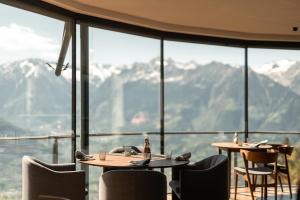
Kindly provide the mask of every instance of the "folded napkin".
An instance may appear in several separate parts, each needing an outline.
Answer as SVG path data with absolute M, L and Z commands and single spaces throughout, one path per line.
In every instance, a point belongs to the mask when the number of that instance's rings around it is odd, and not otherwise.
M 144 160 L 134 161 L 130 161 L 131 164 L 137 166 L 145 166 L 149 164 L 150 163 L 150 159 L 146 159 Z
M 178 161 L 188 161 L 189 160 L 191 156 L 191 152 L 186 152 L 188 153 L 185 153 L 181 155 L 176 157 L 175 160 Z
M 89 155 L 86 154 L 80 151 L 76 150 L 75 155 L 76 158 L 83 161 L 92 160 L 94 160 L 93 156 Z
M 263 140 L 257 143 L 251 144 L 248 146 L 253 147 L 258 147 L 263 144 L 267 144 L 268 140 Z

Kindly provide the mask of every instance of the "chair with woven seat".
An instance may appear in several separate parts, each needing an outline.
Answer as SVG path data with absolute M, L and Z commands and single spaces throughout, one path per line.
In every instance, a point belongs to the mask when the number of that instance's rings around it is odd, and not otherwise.
M 53 199 L 57 199 L 64 200 L 68 199 L 75 200 L 81 200 L 85 199 L 86 192 L 85 189 L 85 171 L 76 171 L 75 165 L 74 163 L 62 164 L 48 164 L 41 161 L 33 157 L 29 156 L 24 156 L 22 160 L 22 200 L 30 200 Z
M 133 169 L 129 170 L 112 170 L 104 173 L 100 176 L 99 185 L 99 200 L 167 200 L 167 189 L 166 176 L 158 171 L 146 170 L 136 170 Z
M 235 195 L 234 199 L 236 199 L 237 191 L 238 179 L 238 175 L 242 175 L 244 179 L 247 183 L 249 188 L 252 200 L 254 200 L 254 196 L 253 192 L 254 192 L 256 186 L 261 186 L 261 196 L 267 198 L 267 187 L 273 186 L 275 190 L 275 200 L 277 199 L 277 161 L 278 153 L 276 152 L 256 151 L 244 150 L 240 150 L 240 153 L 243 159 L 244 163 L 244 168 L 239 167 L 235 167 L 234 169 L 235 185 Z M 268 176 L 273 176 L 274 178 L 274 183 L 270 184 L 268 184 L 267 180 Z M 266 165 L 270 163 L 274 163 L 274 169 L 271 169 Z M 256 184 L 256 179 L 260 176 L 261 178 L 261 184 Z M 248 167 L 248 161 L 252 162 L 252 167 Z M 252 181 L 250 177 L 250 176 L 253 176 Z
M 281 188 L 282 193 L 283 191 L 283 189 L 281 177 L 286 177 L 288 181 L 289 190 L 290 194 L 290 198 L 292 199 L 292 198 L 291 179 L 290 178 L 288 161 L 288 157 L 291 156 L 294 148 L 293 146 L 285 145 L 280 145 L 272 144 L 273 148 L 281 155 L 283 156 L 283 164 L 279 164 L 277 165 L 278 177 Z M 272 168 L 274 168 L 274 166 L 272 165 L 268 165 Z
M 197 196 L 201 196 L 206 198 L 220 200 L 227 200 L 229 195 L 228 186 L 228 157 L 224 155 L 214 155 L 193 164 L 176 168 L 172 168 L 172 179 L 169 184 L 172 189 L 172 200 L 195 200 Z

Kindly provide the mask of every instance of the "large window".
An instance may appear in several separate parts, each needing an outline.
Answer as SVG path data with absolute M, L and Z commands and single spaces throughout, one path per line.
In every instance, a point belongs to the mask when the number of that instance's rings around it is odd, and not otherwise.
M 146 134 L 150 137 L 151 149 L 153 153 L 159 153 L 162 148 L 168 153 L 172 151 L 174 157 L 184 152 L 192 152 L 191 162 L 198 161 L 217 152 L 210 143 L 221 141 L 232 141 L 233 132 L 243 133 L 247 127 L 244 113 L 248 113 L 249 121 L 249 141 L 258 141 L 266 138 L 273 143 L 289 143 L 296 146 L 299 140 L 300 82 L 300 63 L 299 50 L 260 49 L 252 48 L 248 49 L 248 79 L 245 81 L 245 48 L 170 41 L 165 39 L 161 50 L 161 40 L 97 28 L 97 24 L 92 25 L 85 21 L 84 26 L 88 26 L 88 34 L 88 49 L 81 45 L 80 29 L 83 24 L 77 24 L 77 28 L 76 111 L 77 134 L 84 137 L 77 137 L 76 149 L 87 150 L 80 145 L 89 140 L 88 150 L 92 154 L 126 145 L 142 146 Z M 48 17 L 12 7 L 0 4 L 0 106 L 0 199 L 21 199 L 21 160 L 23 155 L 30 155 L 47 162 L 71 162 L 71 120 L 72 102 L 71 42 L 67 49 L 66 57 L 63 62 L 65 69 L 59 77 L 55 75 L 54 70 L 61 54 L 64 32 L 71 19 L 65 18 L 56 13 L 54 18 L 50 12 Z M 98 180 L 102 171 L 95 167 L 89 167 L 89 200 L 98 199 Z M 88 88 L 81 88 L 81 84 L 86 80 L 84 76 L 80 78 L 80 59 L 89 61 Z M 294 182 L 298 177 L 298 163 L 299 151 L 290 160 Z M 85 89 L 89 89 L 88 103 L 89 115 L 82 118 L 81 111 L 85 111 L 86 105 L 80 104 L 88 97 L 80 94 Z M 86 127 L 84 123 L 89 123 L 88 138 L 81 133 L 81 127 Z M 160 141 L 160 130 L 164 130 L 164 141 Z M 89 59 L 80 54 L 82 47 Z M 162 77 L 161 59 L 165 60 Z M 243 134 L 239 134 L 239 139 L 243 140 Z M 170 177 L 169 169 L 164 171 Z M 245 91 L 247 82 L 249 90 Z M 164 115 L 160 115 L 163 108 Z M 164 78 L 163 84 L 160 77 Z M 274 133 L 279 131 L 283 134 Z
M 65 21 L 58 20 L 0 4 L 0 11 L 1 15 L 0 22 L 0 100 L 1 104 L 0 111 L 0 153 L 1 160 L 0 165 L 0 199 L 21 199 L 21 186 L 22 182 L 21 161 L 23 155 L 31 155 L 47 162 L 71 162 L 71 139 L 47 139 L 48 136 L 65 135 L 71 135 L 71 68 L 67 68 L 60 76 L 56 76 L 53 69 L 46 63 L 49 63 L 55 69 L 59 55 L 62 39 L 64 29 Z M 71 64 L 71 57 L 68 53 L 64 62 Z M 33 137 L 39 137 L 45 139 L 35 140 L 29 139 Z M 17 139 L 21 137 L 27 137 L 27 140 Z M 7 140 L 12 137 L 17 140 Z

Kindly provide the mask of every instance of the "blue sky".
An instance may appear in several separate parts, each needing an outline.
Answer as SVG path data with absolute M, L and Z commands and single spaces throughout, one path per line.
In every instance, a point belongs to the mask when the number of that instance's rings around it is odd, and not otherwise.
M 56 62 L 61 44 L 64 22 L 37 14 L 0 4 L 0 63 L 33 57 L 41 58 L 51 61 Z M 90 28 L 90 62 L 104 64 L 128 64 L 137 61 L 142 62 L 146 62 L 155 57 L 159 57 L 159 53 L 160 44 L 159 40 L 104 30 L 94 28 Z M 200 63 L 207 63 L 216 60 L 225 63 L 236 65 L 244 65 L 244 49 L 229 47 L 167 41 L 165 43 L 165 58 L 171 57 L 175 60 L 182 62 L 187 62 L 193 60 Z M 300 51 L 286 50 L 249 49 L 249 64 L 257 66 L 283 59 L 296 60 L 300 60 Z M 67 55 L 67 60 L 71 60 L 70 55 Z

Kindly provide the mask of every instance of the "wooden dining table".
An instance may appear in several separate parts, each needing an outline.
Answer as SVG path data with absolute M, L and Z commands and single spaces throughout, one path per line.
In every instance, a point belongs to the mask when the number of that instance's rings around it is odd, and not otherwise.
M 106 170 L 104 169 L 116 169 L 120 168 L 124 169 L 129 168 L 127 169 L 140 168 L 145 168 L 149 169 L 158 168 L 165 168 L 176 167 L 185 165 L 189 163 L 189 161 L 177 161 L 173 159 L 166 159 L 164 155 L 158 155 L 152 154 L 151 157 L 150 163 L 147 165 L 135 165 L 131 162 L 144 160 L 144 159 L 141 154 L 135 155 L 126 156 L 122 153 L 110 153 L 112 154 L 107 154 L 105 160 L 100 160 L 99 158 L 99 154 L 96 154 L 92 155 L 92 159 L 84 161 L 80 160 L 79 162 L 83 164 L 91 165 L 92 166 L 103 167 L 104 171 Z
M 226 151 L 227 153 L 229 163 L 228 166 L 228 190 L 230 191 L 231 183 L 231 157 L 232 159 L 231 154 L 233 152 L 240 152 L 241 149 L 249 150 L 254 151 L 265 151 L 272 148 L 272 146 L 267 144 L 262 144 L 257 147 L 254 147 L 252 143 L 247 143 L 237 144 L 230 142 L 219 142 L 217 143 L 212 143 L 211 145 L 215 147 L 217 147 L 219 155 L 220 154 L 222 154 L 222 151 Z M 230 196 L 230 192 L 229 193 Z

